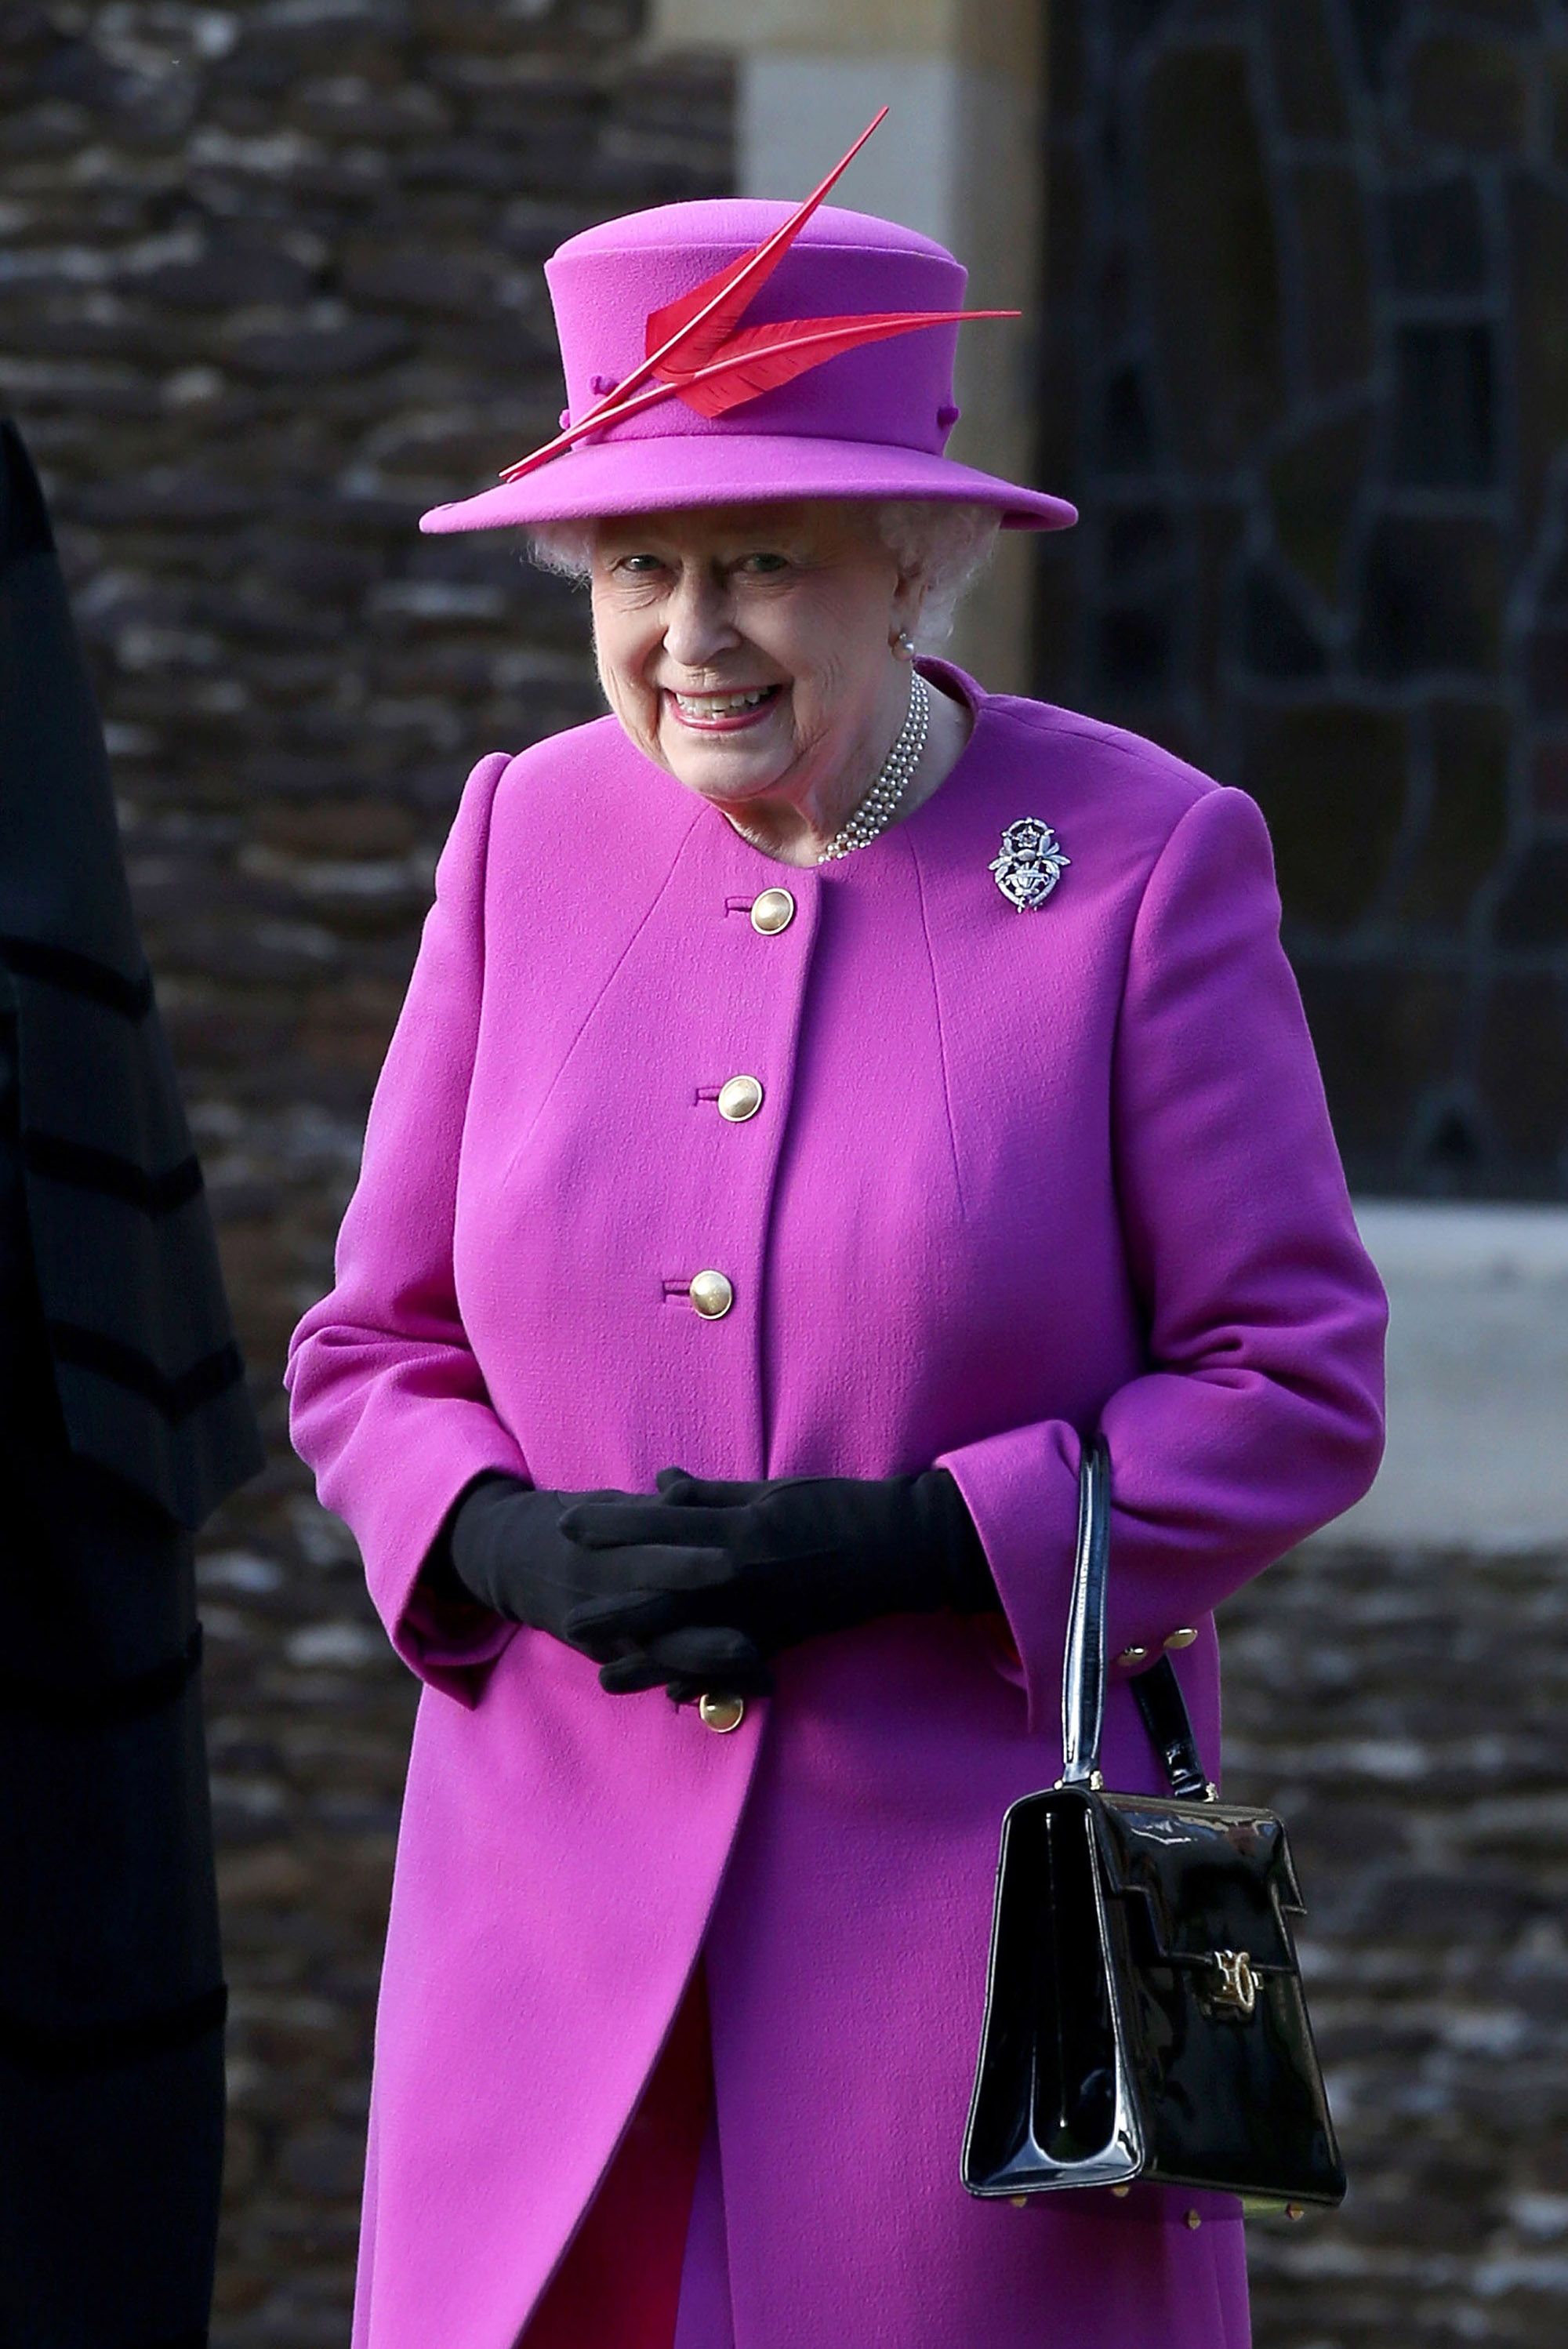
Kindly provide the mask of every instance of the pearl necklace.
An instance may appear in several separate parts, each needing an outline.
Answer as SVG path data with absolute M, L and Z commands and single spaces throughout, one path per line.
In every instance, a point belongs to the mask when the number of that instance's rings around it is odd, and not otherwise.
M 903 727 L 872 787 L 841 828 L 819 854 L 817 863 L 830 862 L 869 843 L 891 823 L 924 749 L 932 699 L 927 681 L 917 669 L 912 669 L 909 707 Z

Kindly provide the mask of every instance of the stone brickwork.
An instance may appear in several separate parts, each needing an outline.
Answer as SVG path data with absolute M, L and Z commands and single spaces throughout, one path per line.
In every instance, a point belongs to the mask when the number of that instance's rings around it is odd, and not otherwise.
M 43 465 L 111 732 L 138 901 L 208 1170 L 238 1316 L 273 1450 L 269 1473 L 211 1528 L 201 1570 L 228 1968 L 233 1990 L 231 2130 L 215 2349 L 346 2349 L 376 1980 L 414 1690 L 373 1621 L 352 1546 L 287 1454 L 277 1381 L 287 1329 L 324 1287 L 371 1084 L 406 978 L 437 848 L 471 761 L 574 721 L 596 708 L 581 605 L 496 539 L 418 540 L 418 511 L 484 479 L 549 430 L 560 401 L 538 262 L 573 227 L 644 202 L 723 190 L 730 175 L 730 89 L 717 67 L 647 57 L 637 7 L 608 0 L 253 0 L 246 5 L 10 4 L 0 9 L 0 391 Z M 1257 2237 L 1261 2349 L 1440 2349 L 1471 2339 L 1531 2349 L 1560 2336 L 1568 2299 L 1563 1775 L 1563 1560 L 1387 1562 L 1305 1552 L 1231 1610 L 1233 1754 L 1248 1789 L 1276 1795 L 1295 1828 L 1313 1909 L 1312 1975 L 1357 2187 L 1343 2218 Z
M 230 1280 L 273 1464 L 214 1528 L 201 1576 L 228 1967 L 234 1996 L 228 2209 L 215 2337 L 222 2349 L 342 2349 L 346 2342 L 375 1982 L 414 1688 L 374 1625 L 351 1545 L 317 1509 L 286 1446 L 279 1375 L 288 1330 L 330 1279 L 332 1237 L 356 1170 L 367 1096 L 405 985 L 438 848 L 470 764 L 598 713 L 583 610 L 566 585 L 530 570 L 501 535 L 420 540 L 419 511 L 483 483 L 554 429 L 562 394 L 540 261 L 590 222 L 647 203 L 724 191 L 731 181 L 729 75 L 717 66 L 649 58 L 637 0 L 253 0 L 239 5 L 7 4 L 0 9 L 0 404 L 17 418 L 44 474 L 109 730 L 134 889 L 218 1217 Z
M 1551 2349 L 1568 2336 L 1568 1565 L 1561 1551 L 1489 1561 L 1430 1552 L 1351 1551 L 1323 1543 L 1287 1558 L 1224 1609 L 1227 1791 L 1270 1803 L 1286 1818 L 1309 1911 L 1301 1945 L 1314 2020 L 1352 2181 L 1341 2212 L 1251 2229 L 1256 2349 Z
M 1552 0 L 1448 5 L 1400 0 L 1052 0 L 1049 209 L 1041 480 L 1083 502 L 1081 528 L 1041 554 L 1040 689 L 1150 733 L 1261 799 L 1274 833 L 1293 950 L 1353 1180 L 1377 1191 L 1555 1197 L 1568 1171 L 1568 9 Z

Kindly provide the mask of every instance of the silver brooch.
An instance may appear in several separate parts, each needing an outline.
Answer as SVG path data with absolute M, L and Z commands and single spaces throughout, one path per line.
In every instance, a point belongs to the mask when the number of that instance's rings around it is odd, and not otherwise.
M 1036 910 L 1047 902 L 1071 860 L 1063 853 L 1051 825 L 1037 819 L 1023 819 L 1009 825 L 1003 831 L 1001 852 L 989 866 L 1002 893 L 1017 910 Z

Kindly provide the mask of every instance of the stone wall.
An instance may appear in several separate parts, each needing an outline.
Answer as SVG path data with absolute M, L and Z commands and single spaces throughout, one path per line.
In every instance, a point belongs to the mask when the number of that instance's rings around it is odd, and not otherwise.
M 1040 689 L 1150 732 L 1262 800 L 1273 831 L 1296 962 L 1352 1176 L 1362 1188 L 1473 1195 L 1560 1196 L 1568 1133 L 1568 561 L 1563 534 L 1568 432 L 1568 11 L 1555 0 L 1052 0 L 1050 172 L 1041 479 L 1084 502 L 1084 523 L 1041 554 Z
M 1226 1792 L 1269 1802 L 1285 1816 L 1309 1909 L 1301 1950 L 1315 2028 L 1352 2184 L 1345 2209 L 1300 2222 L 1254 2222 L 1250 2230 L 1256 2349 L 1546 2349 L 1568 2337 L 1568 1561 L 1559 1549 L 1479 1562 L 1463 1552 L 1355 1550 L 1319 1543 L 1284 1561 L 1221 1612 L 1226 1666 Z
M 346 2349 L 376 1977 L 414 1690 L 373 1622 L 352 1546 L 287 1454 L 277 1381 L 287 1329 L 324 1286 L 372 1081 L 404 983 L 438 846 L 470 761 L 574 721 L 596 707 L 580 605 L 492 539 L 419 540 L 414 518 L 543 436 L 560 404 L 538 262 L 573 227 L 642 202 L 722 190 L 730 171 L 727 77 L 697 60 L 653 62 L 639 45 L 640 11 L 601 0 L 252 0 L 249 5 L 10 4 L 0 11 L 0 391 L 43 465 L 111 732 L 136 892 L 208 1172 L 242 1331 L 273 1445 L 271 1470 L 211 1527 L 201 1570 L 232 2027 L 227 2213 L 214 2340 L 221 2349 Z M 1312 1976 L 1357 2186 L 1343 2218 L 1257 2236 L 1260 2349 L 1445 2349 L 1457 2338 L 1522 2349 L 1558 2337 L 1568 2295 L 1565 2116 L 1561 1558 L 1491 1567 L 1305 1552 L 1235 1605 L 1230 1636 L 1232 1756 L 1246 1785 L 1280 1799 L 1296 1832 L 1313 1906 Z
M 228 2210 L 215 2339 L 227 2349 L 340 2349 L 346 2341 L 372 2008 L 413 1689 L 373 1622 L 354 1554 L 287 1451 L 278 1380 L 287 1330 L 329 1281 L 332 1240 L 356 1165 L 365 1109 L 411 961 L 438 850 L 472 761 L 598 713 L 582 605 L 495 536 L 420 540 L 418 512 L 485 481 L 553 429 L 562 395 L 540 261 L 578 227 L 642 204 L 723 191 L 731 178 L 729 77 L 716 66 L 650 59 L 635 0 L 251 0 L 245 5 L 8 4 L 0 10 L 0 403 L 17 418 L 44 474 L 109 730 L 134 890 L 204 1162 L 273 1466 L 213 1529 L 201 1571 L 228 1969 L 234 1993 Z

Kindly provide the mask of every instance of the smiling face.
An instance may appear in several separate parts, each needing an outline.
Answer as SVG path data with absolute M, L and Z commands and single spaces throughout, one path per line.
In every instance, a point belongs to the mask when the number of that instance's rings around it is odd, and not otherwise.
M 864 794 L 902 725 L 909 699 L 909 663 L 894 649 L 899 632 L 913 626 L 923 592 L 875 533 L 869 512 L 851 503 L 799 502 L 676 512 L 602 523 L 595 531 L 591 577 L 596 653 L 603 691 L 625 731 L 645 754 L 761 841 L 809 833 L 828 839 Z

